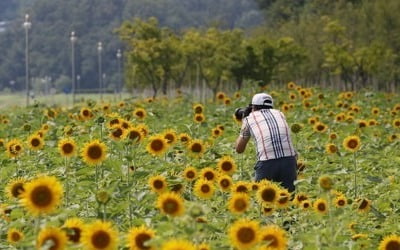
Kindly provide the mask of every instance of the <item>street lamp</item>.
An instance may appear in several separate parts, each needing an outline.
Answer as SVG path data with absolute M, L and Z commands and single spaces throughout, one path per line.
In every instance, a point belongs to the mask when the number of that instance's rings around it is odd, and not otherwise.
M 117 52 L 116 57 L 117 57 L 118 73 L 118 78 L 119 76 L 118 83 L 118 87 L 117 87 L 119 95 L 119 99 L 121 99 L 122 80 L 121 73 L 121 62 L 122 54 L 120 49 L 118 49 Z
M 103 92 L 102 75 L 102 60 L 101 56 L 103 48 L 102 46 L 102 42 L 98 42 L 98 48 L 97 46 L 98 54 L 98 63 L 99 79 L 99 83 L 100 99 L 102 102 L 103 98 Z
M 70 38 L 71 44 L 71 58 L 72 76 L 72 90 L 73 100 L 73 104 L 75 104 L 76 83 L 75 80 L 75 44 L 77 40 L 77 36 L 76 36 L 74 31 L 72 31 L 71 34 Z
M 25 30 L 25 74 L 26 92 L 26 106 L 29 106 L 29 94 L 30 90 L 29 81 L 29 41 L 28 37 L 29 33 L 29 29 L 30 29 L 32 24 L 29 21 L 29 16 L 27 13 L 25 16 L 25 21 L 23 24 L 23 26 Z

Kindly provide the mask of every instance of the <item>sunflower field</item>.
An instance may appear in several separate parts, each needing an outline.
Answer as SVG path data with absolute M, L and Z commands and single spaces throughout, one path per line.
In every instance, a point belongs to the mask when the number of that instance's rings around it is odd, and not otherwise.
M 133 98 L 114 103 L 85 100 L 73 107 L 49 106 L 38 103 L 27 108 L 17 107 L 0 110 L 0 249 L 160 249 L 165 250 L 250 249 L 400 249 L 400 178 L 400 99 L 398 95 L 368 91 L 342 92 L 303 87 L 291 82 L 282 88 L 249 89 L 234 93 L 218 92 L 216 96 L 203 103 L 196 102 L 189 93 L 181 93 L 173 98 Z M 255 148 L 250 144 L 244 154 L 235 153 L 234 146 L 241 124 L 233 115 L 236 108 L 246 107 L 253 94 L 266 91 L 273 96 L 275 107 L 284 113 L 291 129 L 291 136 L 298 152 L 296 192 L 290 193 L 278 184 L 267 181 L 254 182 Z

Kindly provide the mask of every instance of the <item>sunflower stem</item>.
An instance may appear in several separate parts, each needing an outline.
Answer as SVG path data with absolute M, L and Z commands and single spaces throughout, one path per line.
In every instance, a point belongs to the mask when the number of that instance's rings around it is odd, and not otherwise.
M 106 221 L 106 204 L 102 204 L 102 209 L 103 211 L 102 212 L 103 216 L 102 217 L 103 221 Z
M 357 172 L 356 157 L 356 153 L 353 153 L 354 167 L 354 199 L 358 198 L 357 197 Z
M 68 173 L 69 171 L 68 164 L 69 166 L 67 157 L 64 157 L 65 171 L 65 177 L 66 181 L 65 188 L 65 195 L 66 207 L 68 207 L 69 199 L 69 178 Z
M 96 164 L 95 169 L 95 175 L 96 189 L 96 193 L 99 189 L 98 176 L 98 164 Z

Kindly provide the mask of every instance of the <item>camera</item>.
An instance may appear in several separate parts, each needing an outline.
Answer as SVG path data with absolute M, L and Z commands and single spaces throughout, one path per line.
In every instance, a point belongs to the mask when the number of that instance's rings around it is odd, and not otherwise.
M 238 108 L 236 109 L 234 114 L 237 120 L 241 120 L 246 117 L 251 113 L 252 109 L 252 108 L 250 105 L 246 107 Z

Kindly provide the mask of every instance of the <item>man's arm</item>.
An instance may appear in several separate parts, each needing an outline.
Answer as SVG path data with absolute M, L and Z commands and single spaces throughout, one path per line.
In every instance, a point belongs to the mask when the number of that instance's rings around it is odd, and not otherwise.
M 243 153 L 250 138 L 251 137 L 247 137 L 239 136 L 238 137 L 236 141 L 235 149 L 237 153 Z

